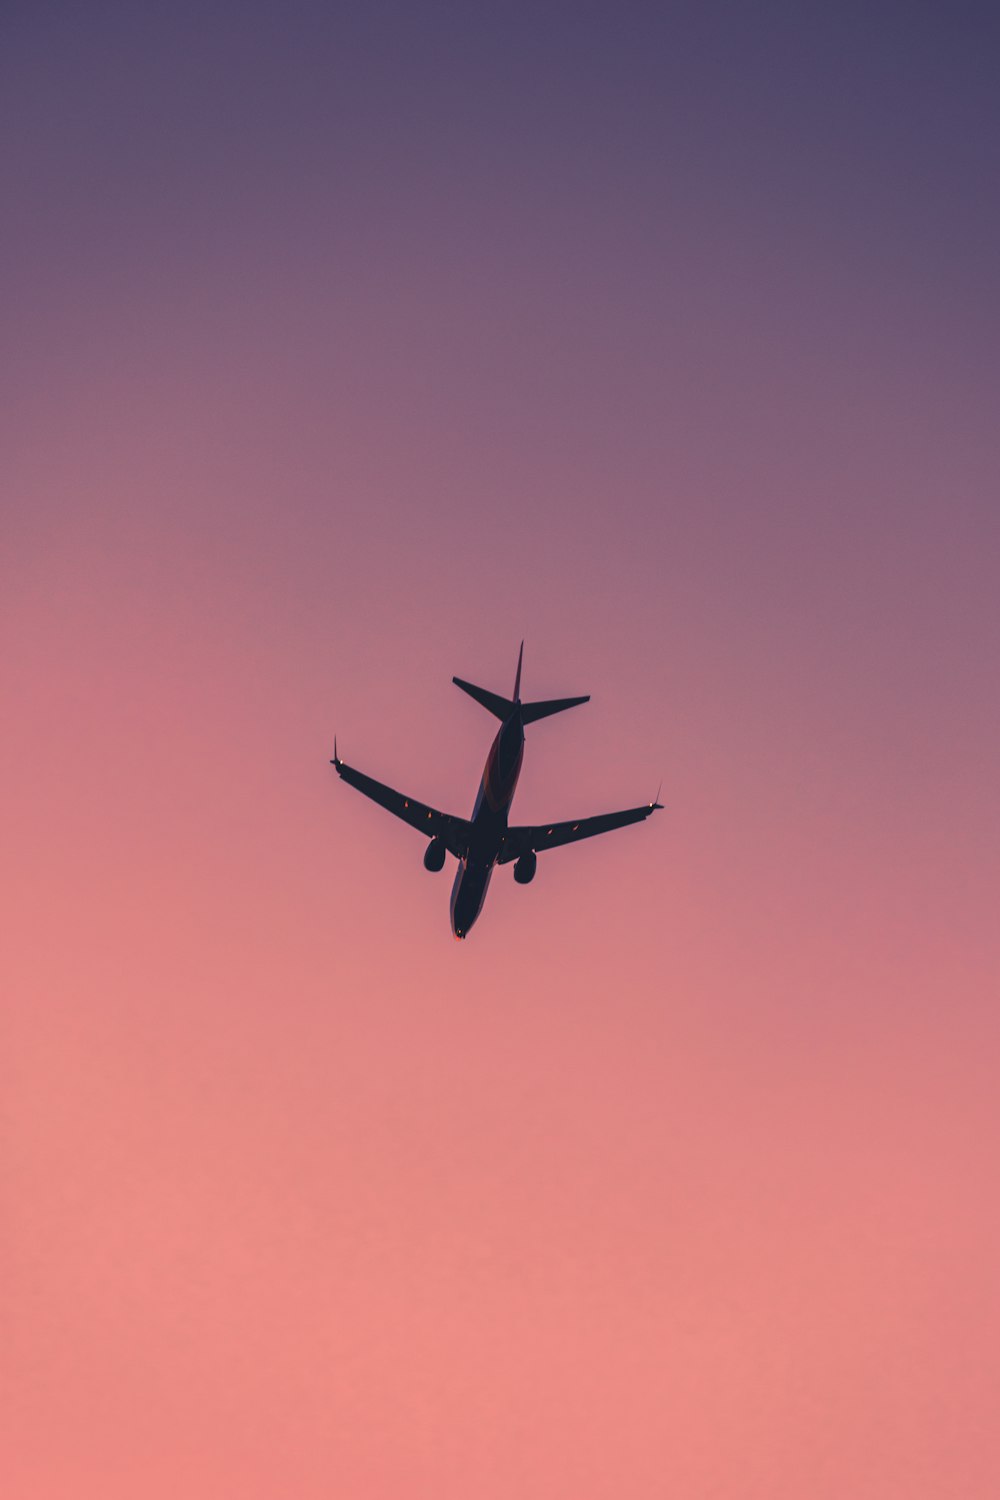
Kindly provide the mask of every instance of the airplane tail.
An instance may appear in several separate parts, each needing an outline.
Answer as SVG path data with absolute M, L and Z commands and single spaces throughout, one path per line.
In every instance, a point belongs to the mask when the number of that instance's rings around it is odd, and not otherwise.
M 453 682 L 472 697 L 497 718 L 504 721 L 513 713 L 516 708 L 520 710 L 522 722 L 528 724 L 562 711 L 589 701 L 589 695 L 553 700 L 545 700 L 522 704 L 520 700 L 520 684 L 523 649 L 522 641 L 518 659 L 513 699 L 508 699 L 453 676 Z

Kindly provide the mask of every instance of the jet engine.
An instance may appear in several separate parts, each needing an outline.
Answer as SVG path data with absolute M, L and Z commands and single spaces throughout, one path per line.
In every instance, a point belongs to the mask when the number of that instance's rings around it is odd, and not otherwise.
M 423 857 L 424 868 L 432 872 L 439 872 L 445 863 L 446 849 L 445 843 L 441 838 L 435 837 L 430 841 Z
M 535 875 L 537 859 L 534 851 L 528 851 L 519 857 L 515 864 L 514 871 L 514 878 L 517 883 L 525 885 L 531 882 Z

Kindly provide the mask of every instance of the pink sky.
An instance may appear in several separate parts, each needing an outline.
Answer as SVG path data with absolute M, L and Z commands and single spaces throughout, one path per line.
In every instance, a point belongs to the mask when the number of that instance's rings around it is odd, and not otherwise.
M 1000 1489 L 998 754 L 996 207 L 985 186 L 998 123 L 978 21 L 898 28 L 769 12 L 761 34 L 693 15 L 671 27 L 640 10 L 525 28 L 525 17 L 336 20 L 259 8 L 246 20 L 143 22 L 124 8 L 13 19 L 0 88 L 7 140 L 2 599 L 3 660 L 2 1231 L 2 1488 L 14 1500 L 685 1496 L 695 1500 L 992 1499 Z M 330 753 L 464 817 L 495 725 L 449 683 L 453 672 L 507 693 L 523 635 L 526 697 L 591 692 L 591 704 L 529 729 L 515 816 L 524 823 L 636 805 L 662 785 L 666 811 L 642 826 L 543 856 L 529 889 L 498 871 L 481 920 L 464 946 L 448 934 L 448 874 L 424 873 L 421 838 L 335 780 Z

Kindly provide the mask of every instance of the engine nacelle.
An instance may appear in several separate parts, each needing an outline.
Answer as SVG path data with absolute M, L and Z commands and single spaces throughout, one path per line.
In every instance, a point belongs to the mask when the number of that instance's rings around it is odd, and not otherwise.
M 423 857 L 424 868 L 432 872 L 439 872 L 444 866 L 446 854 L 446 847 L 444 841 L 440 838 L 435 837 L 430 841 Z
M 514 878 L 517 883 L 525 885 L 531 882 L 535 875 L 537 860 L 535 852 L 528 851 L 519 857 L 514 866 Z

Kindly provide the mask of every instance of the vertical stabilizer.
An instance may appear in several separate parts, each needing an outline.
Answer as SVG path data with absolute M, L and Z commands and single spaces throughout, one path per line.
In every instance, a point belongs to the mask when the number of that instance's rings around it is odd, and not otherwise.
M 513 697 L 513 701 L 516 703 L 520 702 L 520 684 L 524 642 L 522 640 L 520 648 L 516 672 Z

